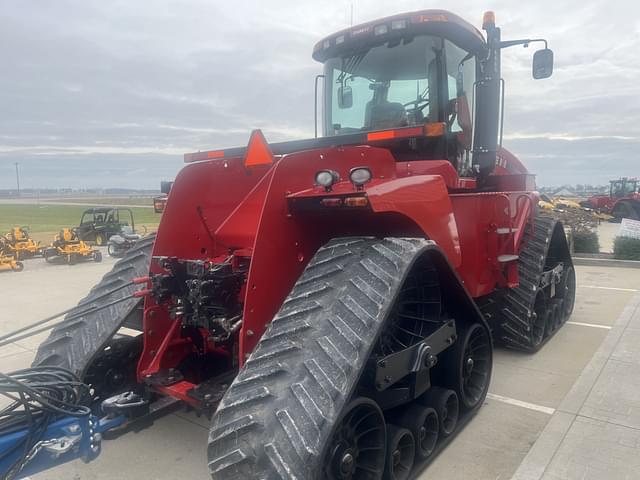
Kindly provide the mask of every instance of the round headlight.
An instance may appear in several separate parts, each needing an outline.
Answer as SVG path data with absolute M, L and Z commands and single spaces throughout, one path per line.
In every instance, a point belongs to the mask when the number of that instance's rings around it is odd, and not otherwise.
M 315 178 L 315 184 L 326 188 L 330 188 L 333 184 L 339 180 L 339 176 L 336 172 L 329 170 L 322 170 L 317 172 Z
M 356 186 L 361 186 L 370 181 L 372 177 L 372 174 L 369 168 L 365 167 L 358 167 L 351 170 L 349 177 L 352 183 Z

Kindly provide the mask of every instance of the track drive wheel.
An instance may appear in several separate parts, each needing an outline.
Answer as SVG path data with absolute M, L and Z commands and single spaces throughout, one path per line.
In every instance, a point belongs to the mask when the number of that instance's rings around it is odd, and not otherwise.
M 486 396 L 489 386 L 492 368 L 492 349 L 490 336 L 486 329 L 479 322 L 462 327 L 458 335 L 458 341 L 442 355 L 440 362 L 444 371 L 443 383 L 455 391 L 462 409 L 470 410 L 476 407 Z
M 385 478 L 377 462 L 350 475 L 353 450 L 350 432 L 357 426 L 354 419 L 375 395 L 372 375 L 379 355 L 391 355 L 404 344 L 404 349 L 420 341 L 448 320 L 440 317 L 441 301 L 438 277 L 427 253 L 430 244 L 426 240 L 358 237 L 335 239 L 318 250 L 221 401 L 212 419 L 208 449 L 208 466 L 211 476 L 217 480 L 236 480 L 254 478 L 284 479 L 288 478 L 313 479 L 337 478 L 364 480 Z M 371 412 L 366 421 L 371 422 L 371 449 L 383 459 L 403 445 L 401 460 L 393 478 L 406 478 L 403 467 L 413 462 L 415 447 L 411 432 L 403 429 L 399 439 L 396 429 L 388 429 L 387 447 L 395 437 L 396 449 L 383 451 L 375 409 L 366 407 Z M 450 411 L 444 417 L 451 435 L 457 418 L 457 395 L 449 389 L 444 402 Z M 406 442 L 411 445 L 410 463 L 404 448 Z M 408 407 L 409 398 L 402 405 L 393 405 L 399 409 Z M 370 398 L 364 403 L 357 399 L 363 396 Z M 354 411 L 354 397 L 359 409 Z M 367 451 L 358 447 L 359 455 Z
M 19 272 L 23 270 L 24 269 L 24 265 L 22 262 L 18 261 L 17 260 L 12 268 L 14 271 Z
M 415 442 L 414 437 L 409 429 L 398 427 L 394 425 L 389 425 L 387 431 L 387 450 L 385 462 L 385 474 L 383 478 L 391 480 L 405 480 L 409 478 L 415 459 Z

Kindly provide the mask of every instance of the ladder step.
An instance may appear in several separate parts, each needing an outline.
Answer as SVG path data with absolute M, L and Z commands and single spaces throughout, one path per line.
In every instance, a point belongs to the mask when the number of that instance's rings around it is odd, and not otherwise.
M 500 227 L 496 229 L 496 233 L 499 234 L 503 234 L 501 235 L 507 234 L 514 233 L 518 231 L 518 228 L 512 227 L 514 228 L 504 227 Z
M 519 259 L 518 255 L 505 254 L 503 255 L 499 255 L 497 258 L 498 262 L 505 263 L 511 262 Z

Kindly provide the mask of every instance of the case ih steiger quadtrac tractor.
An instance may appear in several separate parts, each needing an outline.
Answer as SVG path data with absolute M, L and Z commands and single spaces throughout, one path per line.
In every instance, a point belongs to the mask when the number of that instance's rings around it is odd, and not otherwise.
M 630 178 L 622 177 L 622 178 L 610 181 L 610 188 L 609 195 L 596 195 L 589 198 L 581 204 L 585 207 L 592 208 L 607 213 L 618 219 L 627 218 L 635 220 L 640 220 L 640 198 L 639 181 L 635 178 Z
M 516 157 L 501 147 L 501 49 L 543 40 L 532 39 L 503 41 L 491 13 L 485 15 L 482 33 L 456 15 L 439 9 L 397 15 L 349 28 L 318 42 L 312 56 L 324 65 L 322 138 L 269 144 L 254 130 L 247 147 L 186 154 L 186 165 L 172 185 L 157 235 L 141 240 L 103 279 L 80 305 L 93 307 L 58 324 L 37 352 L 34 367 L 60 366 L 71 370 L 92 387 L 94 402 L 103 401 L 106 412 L 135 418 L 176 400 L 212 415 L 207 464 L 213 479 L 403 479 L 414 475 L 448 443 L 483 403 L 491 378 L 493 342 L 534 353 L 555 333 L 574 309 L 575 274 L 561 223 L 538 215 L 534 178 Z M 546 46 L 533 56 L 533 78 L 550 77 L 553 57 Z M 116 335 L 122 325 L 141 330 L 138 338 Z M 147 288 L 132 296 L 138 283 L 147 282 Z

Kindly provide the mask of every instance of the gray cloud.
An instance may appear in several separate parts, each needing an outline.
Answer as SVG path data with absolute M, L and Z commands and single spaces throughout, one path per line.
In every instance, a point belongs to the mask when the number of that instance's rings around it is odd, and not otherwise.
M 251 128 L 262 128 L 270 141 L 310 136 L 313 130 L 313 78 L 321 67 L 310 58 L 311 48 L 322 36 L 348 26 L 351 1 L 311 2 L 248 0 L 231 4 L 204 0 L 150 2 L 57 0 L 4 1 L 0 19 L 0 55 L 4 66 L 0 81 L 0 189 L 13 187 L 13 161 L 20 161 L 25 186 L 132 186 L 155 187 L 160 179 L 173 176 L 180 166 L 182 152 L 244 144 Z M 521 157 L 545 185 L 572 182 L 604 183 L 611 175 L 635 175 L 640 141 L 640 63 L 637 58 L 640 41 L 640 6 L 636 2 L 579 0 L 524 2 L 497 0 L 493 2 L 504 37 L 546 36 L 557 57 L 553 78 L 538 82 L 530 80 L 531 49 L 512 48 L 502 54 L 508 95 L 505 116 L 505 145 Z M 355 22 L 427 7 L 445 7 L 479 25 L 483 7 L 470 0 L 457 0 L 440 5 L 411 0 L 388 3 L 371 0 L 354 0 Z

